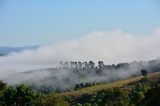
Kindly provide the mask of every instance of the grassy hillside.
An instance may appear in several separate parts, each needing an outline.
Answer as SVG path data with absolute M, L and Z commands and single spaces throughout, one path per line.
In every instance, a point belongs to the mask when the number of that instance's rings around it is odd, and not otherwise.
M 56 95 L 61 96 L 78 96 L 84 94 L 89 94 L 97 91 L 100 90 L 111 88 L 116 87 L 122 87 L 131 83 L 136 82 L 140 80 L 142 80 L 140 79 L 144 77 L 142 76 L 137 76 L 139 77 L 130 78 L 125 80 L 121 80 L 114 82 L 105 84 L 101 84 L 90 87 L 84 88 L 76 91 L 66 92 L 58 94 Z M 148 74 L 148 79 L 151 81 L 155 81 L 160 78 L 160 72 L 156 72 L 154 73 Z

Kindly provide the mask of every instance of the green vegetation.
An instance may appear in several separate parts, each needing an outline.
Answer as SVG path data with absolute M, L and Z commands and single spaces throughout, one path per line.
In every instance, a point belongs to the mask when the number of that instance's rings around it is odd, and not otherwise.
M 0 106 L 68 106 L 68 103 L 64 101 L 63 100 L 63 99 L 52 94 L 53 95 L 48 95 L 40 94 L 35 91 L 32 90 L 31 87 L 24 85 L 20 84 L 22 85 L 12 86 L 7 86 L 5 82 L 0 81 Z
M 142 70 L 141 71 L 141 72 L 143 76 L 147 76 L 148 72 L 148 71 L 144 69 Z
M 70 92 L 58 93 L 52 93 L 46 94 L 46 93 L 33 90 L 32 88 L 28 86 L 23 84 L 14 86 L 10 86 L 5 83 L 1 81 L 0 82 L 0 106 L 159 106 L 160 104 L 160 88 L 159 84 L 160 78 L 160 73 L 158 72 L 156 73 L 150 74 L 149 73 L 147 77 L 143 77 L 143 76 L 139 77 L 131 78 L 127 80 L 122 80 L 115 82 L 107 84 L 86 83 L 75 85 L 79 88 L 74 91 Z
M 58 95 L 62 96 L 69 95 L 67 96 L 72 96 L 81 95 L 87 93 L 89 94 L 97 91 L 100 90 L 111 88 L 119 87 L 123 87 L 123 86 L 128 84 L 131 83 L 139 81 L 144 77 L 140 76 L 138 77 L 132 78 L 125 80 L 120 80 L 115 82 L 104 84 L 96 84 L 93 86 L 89 87 L 85 87 L 75 91 L 66 92 L 58 94 Z
M 38 97 L 34 104 L 36 106 L 69 106 L 69 105 L 65 100 L 64 102 L 63 98 L 55 96 L 55 94 L 47 94 L 49 95 L 45 95 Z

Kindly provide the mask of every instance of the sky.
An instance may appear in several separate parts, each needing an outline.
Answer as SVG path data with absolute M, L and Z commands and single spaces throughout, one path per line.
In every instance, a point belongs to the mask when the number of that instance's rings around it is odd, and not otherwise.
M 89 33 L 97 31 L 108 31 L 118 29 L 134 34 L 134 36 L 146 36 L 150 34 L 154 30 L 160 26 L 160 2 L 157 0 L 98 0 L 0 0 L 0 46 L 20 46 L 43 45 L 49 45 L 68 40 L 80 38 L 85 36 Z

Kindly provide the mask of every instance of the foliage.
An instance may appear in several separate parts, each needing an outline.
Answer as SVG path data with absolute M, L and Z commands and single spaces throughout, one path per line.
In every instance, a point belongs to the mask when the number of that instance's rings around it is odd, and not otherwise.
M 0 91 L 4 90 L 6 88 L 7 84 L 0 80 Z
M 143 69 L 142 68 L 141 72 L 143 76 L 147 76 L 148 72 L 147 70 Z
M 134 89 L 133 88 L 134 92 L 142 92 L 146 93 L 149 89 L 151 89 L 150 85 L 146 83 L 137 83 Z
M 68 106 L 70 105 L 61 98 L 54 95 L 56 94 L 50 94 L 48 95 L 44 95 L 38 98 L 35 102 L 35 106 Z
M 126 106 L 130 103 L 129 102 L 128 92 L 124 91 L 119 88 L 115 88 L 117 89 L 110 89 L 97 91 L 96 93 L 92 94 L 85 94 L 74 99 L 73 101 L 76 103 L 79 103 L 75 105 L 91 106 L 103 106 L 107 105 L 105 106 L 110 105 L 108 106 L 112 105 L 121 106 L 119 105 Z M 72 105 L 74 105 L 73 103 Z
M 1 95 L 1 99 L 2 103 L 1 105 L 14 106 L 22 106 L 22 105 L 24 106 L 28 106 L 32 104 L 33 104 L 34 100 L 37 96 L 35 92 L 29 87 L 24 85 L 20 85 L 15 87 L 13 86 L 8 86 L 3 93 L 3 95 Z
M 151 88 L 153 89 L 148 90 L 148 91 L 145 95 L 145 97 L 143 101 L 142 102 L 143 105 L 148 106 L 160 106 L 160 86 L 156 86 L 156 87 Z
M 89 83 L 85 82 L 87 83 L 83 83 L 77 84 L 75 86 L 75 90 L 77 90 L 83 88 L 94 86 L 97 84 L 95 83 Z

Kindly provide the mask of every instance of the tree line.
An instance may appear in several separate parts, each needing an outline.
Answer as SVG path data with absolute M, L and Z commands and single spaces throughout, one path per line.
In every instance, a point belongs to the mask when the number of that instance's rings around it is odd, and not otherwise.
M 79 61 L 78 62 L 74 61 L 73 63 L 73 61 L 69 62 L 64 62 L 60 61 L 59 63 L 60 67 L 58 68 L 67 69 L 96 69 L 94 68 L 99 69 L 109 69 L 115 67 L 113 68 L 118 68 L 127 66 L 130 64 L 128 63 L 120 63 L 116 65 L 115 64 L 109 65 L 105 65 L 103 61 L 98 61 L 97 66 L 95 62 L 91 61 L 87 62 L 88 61 L 83 62 Z
M 78 70 L 76 71 L 89 70 L 100 70 L 98 71 L 106 70 L 111 71 L 121 69 L 126 70 L 133 66 L 136 66 L 134 67 L 139 69 L 137 70 L 143 69 L 143 68 L 148 70 L 152 72 L 156 72 L 156 71 L 160 70 L 160 60 L 158 59 L 156 60 L 152 60 L 145 62 L 147 61 L 134 61 L 129 63 L 125 63 L 111 64 L 107 65 L 103 63 L 105 62 L 101 61 L 99 61 L 96 63 L 93 61 L 87 61 L 89 62 L 85 61 L 84 62 L 78 61 L 64 62 L 60 61 L 59 64 L 59 69 Z

